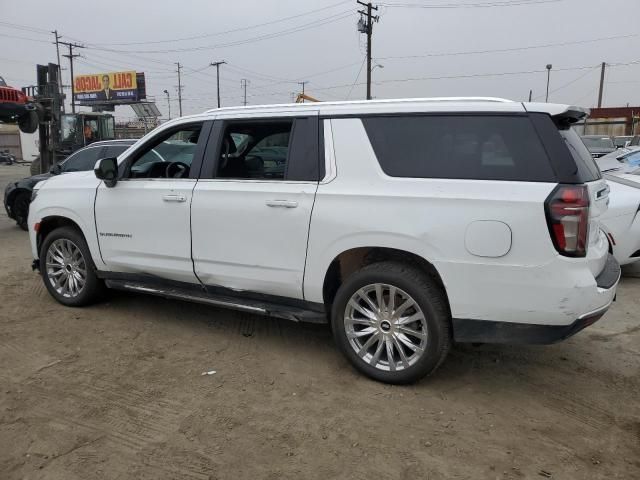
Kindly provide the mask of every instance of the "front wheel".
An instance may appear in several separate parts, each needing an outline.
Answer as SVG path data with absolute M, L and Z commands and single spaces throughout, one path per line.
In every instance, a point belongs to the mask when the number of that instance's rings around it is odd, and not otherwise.
M 94 302 L 102 295 L 104 288 L 104 283 L 97 277 L 95 267 L 91 258 L 89 249 L 81 233 L 73 227 L 61 227 L 54 230 L 44 239 L 40 253 L 40 268 L 44 283 L 50 294 L 60 303 L 67 306 L 84 306 Z
M 451 345 L 450 317 L 443 290 L 425 273 L 408 265 L 397 262 L 382 262 L 369 265 L 348 277 L 337 292 L 332 309 L 332 328 L 336 342 L 348 359 L 359 371 L 376 380 L 394 384 L 412 383 L 436 370 L 446 356 Z

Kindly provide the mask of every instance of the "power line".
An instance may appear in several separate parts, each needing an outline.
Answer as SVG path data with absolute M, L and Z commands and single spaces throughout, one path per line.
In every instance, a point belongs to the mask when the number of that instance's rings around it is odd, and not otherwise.
M 509 7 L 557 3 L 565 0 L 501 0 L 493 0 L 495 1 L 484 2 L 462 3 L 434 4 L 430 5 L 411 3 L 381 3 L 380 5 L 391 8 L 404 8 L 427 9 L 449 9 L 472 8 Z
M 299 14 L 278 19 L 271 21 L 233 29 L 224 31 L 194 36 L 171 39 L 152 41 L 133 42 L 111 43 L 99 43 L 94 45 L 101 46 L 115 46 L 138 45 L 158 44 L 194 40 L 213 37 L 241 31 L 251 30 L 265 26 L 283 22 L 333 8 L 350 2 L 350 0 L 346 0 L 331 5 Z
M 579 44 L 592 43 L 613 40 L 624 39 L 638 37 L 640 34 L 636 33 L 635 34 L 621 35 L 591 39 L 565 42 L 553 43 L 519 47 L 479 50 L 452 52 L 447 52 L 431 53 L 416 55 L 395 56 L 377 57 L 375 58 L 379 60 L 398 59 L 409 59 L 435 57 L 441 57 L 467 55 L 494 53 L 501 53 L 553 47 L 575 45 Z
M 186 52 L 222 48 L 247 44 L 291 34 L 337 22 L 353 16 L 353 11 L 347 10 L 322 19 L 295 27 L 291 27 L 280 31 L 256 36 L 245 39 L 212 45 L 208 45 L 185 48 L 160 50 L 123 50 L 106 48 L 102 48 L 92 44 L 89 47 L 101 51 L 126 54 L 136 53 L 145 54 L 158 54 Z
M 354 88 L 359 78 L 366 61 L 366 58 L 364 58 L 353 83 L 346 98 L 347 100 L 349 99 Z

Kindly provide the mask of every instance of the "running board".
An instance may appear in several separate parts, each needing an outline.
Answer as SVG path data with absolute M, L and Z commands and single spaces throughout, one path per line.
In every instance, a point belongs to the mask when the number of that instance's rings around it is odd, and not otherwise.
M 124 280 L 112 279 L 105 279 L 106 286 L 113 289 L 148 294 L 165 298 L 181 300 L 241 311 L 254 314 L 281 318 L 298 322 L 321 323 L 327 323 L 326 313 L 322 312 L 281 304 L 207 293 L 203 291 L 177 288 L 167 288 Z

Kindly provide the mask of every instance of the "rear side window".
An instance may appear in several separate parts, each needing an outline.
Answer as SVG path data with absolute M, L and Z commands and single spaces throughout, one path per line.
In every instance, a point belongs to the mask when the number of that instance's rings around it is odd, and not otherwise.
M 595 161 L 585 145 L 581 137 L 571 128 L 568 128 L 559 130 L 561 136 L 564 140 L 576 164 L 578 174 L 583 180 L 585 182 L 593 181 L 601 178 L 601 175 Z
M 381 167 L 386 174 L 395 177 L 530 181 L 541 182 L 555 182 L 556 178 L 540 140 L 527 116 L 485 115 L 430 115 L 426 116 L 384 116 L 366 117 L 362 120 Z

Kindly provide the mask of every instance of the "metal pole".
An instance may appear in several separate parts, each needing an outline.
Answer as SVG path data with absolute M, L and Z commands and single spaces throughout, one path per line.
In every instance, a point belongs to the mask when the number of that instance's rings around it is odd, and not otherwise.
M 181 92 L 182 94 L 181 75 L 181 68 L 182 68 L 179 62 L 174 62 L 177 66 L 178 80 L 178 91 L 179 111 L 179 116 L 182 117 L 182 99 Z
M 599 90 L 598 99 L 598 103 L 597 105 L 599 109 L 602 105 L 602 101 L 604 84 L 605 75 L 606 63 L 602 61 L 601 68 L 601 72 Z
M 532 100 L 532 91 L 530 88 L 528 101 L 531 102 Z
M 219 61 L 217 62 L 212 62 L 211 61 L 210 66 L 215 66 L 216 68 L 217 90 L 217 107 L 219 108 L 221 107 L 220 92 L 220 72 L 219 74 L 220 69 L 220 65 L 225 64 L 226 64 L 226 61 Z
M 164 92 L 167 96 L 168 112 L 168 118 L 170 121 L 171 117 L 171 108 L 170 99 L 170 95 L 168 90 L 164 90 Z
M 546 93 L 546 97 L 545 102 L 548 102 L 549 94 L 550 74 L 550 72 L 552 68 L 552 64 L 547 64 L 546 67 L 548 74 L 547 78 Z
M 61 104 L 63 113 L 65 113 L 65 107 L 64 98 L 63 85 L 61 69 L 60 53 L 59 46 L 59 37 L 57 29 L 52 32 L 55 36 L 55 40 L 57 57 L 58 69 L 58 76 L 59 92 L 61 100 Z
M 81 55 L 73 54 L 73 48 L 85 48 L 85 47 L 77 44 L 66 42 L 59 42 L 60 44 L 67 45 L 69 49 L 69 55 L 63 55 L 64 57 L 69 59 L 70 63 L 71 87 L 71 99 L 72 113 L 76 114 L 75 113 L 75 103 L 74 92 L 75 94 L 74 83 L 73 59 Z
M 243 105 L 246 106 L 247 104 L 247 86 L 248 80 L 246 79 L 241 79 L 241 85 L 244 91 L 243 100 Z

